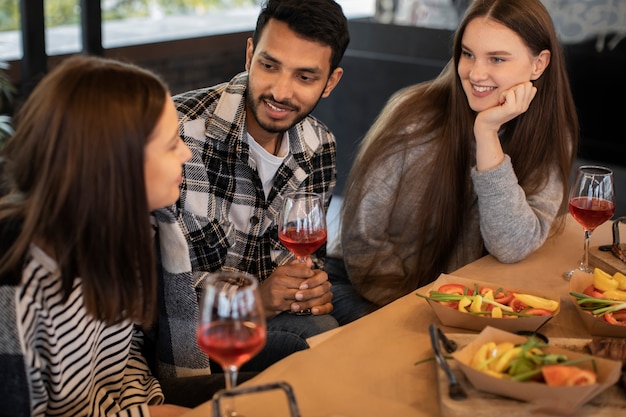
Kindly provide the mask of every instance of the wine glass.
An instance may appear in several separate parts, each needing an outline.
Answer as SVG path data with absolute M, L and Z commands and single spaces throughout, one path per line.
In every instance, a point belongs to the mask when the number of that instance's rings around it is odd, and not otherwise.
M 588 273 L 593 272 L 588 263 L 590 237 L 595 228 L 610 219 L 614 213 L 615 209 L 614 184 L 613 173 L 611 169 L 601 166 L 586 165 L 579 167 L 576 178 L 570 189 L 569 198 L 569 211 L 575 220 L 582 225 L 584 232 L 584 250 L 583 257 L 578 267 L 564 273 L 564 279 L 570 280 L 575 270 L 579 270 Z
M 281 243 L 295 255 L 300 262 L 306 262 L 307 257 L 313 253 L 325 243 L 327 238 L 327 232 L 324 208 L 321 196 L 319 194 L 306 192 L 298 192 L 286 196 L 284 200 L 283 208 L 279 215 L 278 226 L 278 236 Z
M 213 360 L 220 364 L 225 374 L 225 386 L 228 391 L 236 387 L 238 371 L 240 367 L 260 351 L 266 343 L 266 321 L 258 288 L 258 280 L 253 276 L 247 273 L 239 271 L 220 271 L 204 274 L 200 282 L 201 297 L 197 333 L 197 342 L 199 347 Z M 237 416 L 231 401 L 226 407 L 226 416 Z

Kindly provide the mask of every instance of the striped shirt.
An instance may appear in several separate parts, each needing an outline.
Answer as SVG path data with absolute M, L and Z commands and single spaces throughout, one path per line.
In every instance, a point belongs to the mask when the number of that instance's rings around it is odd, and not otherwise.
M 56 263 L 35 245 L 31 245 L 30 255 L 23 270 L 22 283 L 16 289 L 14 318 L 29 392 L 30 416 L 148 416 L 148 404 L 162 404 L 163 397 L 159 383 L 151 375 L 145 359 L 141 355 L 142 335 L 129 321 L 109 327 L 88 315 L 83 302 L 80 279 L 76 278 L 67 302 L 62 302 L 63 292 Z M 15 398 L 0 398 L 0 410 L 4 409 L 3 401 L 12 402 Z M 8 317 L 3 317 L 1 322 L 5 323 Z

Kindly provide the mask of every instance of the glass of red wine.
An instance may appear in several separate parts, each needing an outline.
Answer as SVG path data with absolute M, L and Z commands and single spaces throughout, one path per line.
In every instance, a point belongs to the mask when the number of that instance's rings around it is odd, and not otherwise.
M 225 374 L 225 386 L 227 390 L 235 388 L 240 367 L 258 353 L 266 343 L 266 321 L 261 299 L 258 290 L 258 280 L 253 276 L 247 273 L 238 271 L 219 271 L 204 274 L 198 286 L 201 292 L 197 337 L 198 346 L 213 360 L 220 364 Z M 227 403 L 223 416 L 238 416 L 232 402 Z
M 570 280 L 575 270 L 579 270 L 588 273 L 594 272 L 589 266 L 589 243 L 592 232 L 599 226 L 611 218 L 615 211 L 614 183 L 613 172 L 608 168 L 600 166 L 586 165 L 578 168 L 576 179 L 570 188 L 569 199 L 569 211 L 572 216 L 583 228 L 585 236 L 583 257 L 578 267 L 565 272 L 563 276 L 566 280 Z
M 278 236 L 282 244 L 294 254 L 300 262 L 306 262 L 307 257 L 313 253 L 325 243 L 327 238 L 327 231 L 323 201 L 319 194 L 306 192 L 297 192 L 285 197 L 282 211 L 279 215 L 278 226 Z

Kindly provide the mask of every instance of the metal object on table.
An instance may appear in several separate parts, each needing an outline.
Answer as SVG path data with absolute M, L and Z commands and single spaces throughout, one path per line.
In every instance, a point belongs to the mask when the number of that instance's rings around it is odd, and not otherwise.
M 449 395 L 452 400 L 463 400 L 467 398 L 467 395 L 454 373 L 447 362 L 441 350 L 441 345 L 443 345 L 447 352 L 451 353 L 455 351 L 457 347 L 455 342 L 447 338 L 444 334 L 435 324 L 431 324 L 429 328 L 431 343 L 437 363 L 444 371 L 448 380 Z
M 605 251 L 609 251 L 616 257 L 623 262 L 626 263 L 626 255 L 625 251 L 620 243 L 619 227 L 620 223 L 626 224 L 626 216 L 622 216 L 614 220 L 612 227 L 613 243 L 610 245 L 606 245 L 600 246 L 600 250 Z
M 242 387 L 238 387 L 230 390 L 223 389 L 214 394 L 212 401 L 213 417 L 220 417 L 221 401 L 225 398 L 230 398 L 250 394 L 254 394 L 267 391 L 280 390 L 284 392 L 287 398 L 290 415 L 292 417 L 301 417 L 293 389 L 287 382 L 275 382 L 272 383 Z
M 624 217 L 620 217 L 614 220 L 613 225 L 612 231 L 613 235 L 613 243 L 611 247 L 611 251 L 617 258 L 626 263 L 626 255 L 622 249 L 620 244 L 619 229 L 619 224 L 622 223 L 626 224 L 626 216 Z

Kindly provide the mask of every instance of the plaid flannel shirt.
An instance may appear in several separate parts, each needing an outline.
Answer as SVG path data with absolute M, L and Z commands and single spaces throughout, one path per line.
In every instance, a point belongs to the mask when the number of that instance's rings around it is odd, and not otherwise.
M 244 72 L 235 76 L 230 82 L 181 94 L 174 97 L 178 112 L 181 135 L 194 156 L 185 164 L 180 198 L 176 205 L 155 212 L 162 270 L 161 301 L 159 321 L 159 378 L 207 374 L 208 359 L 196 348 L 195 333 L 198 307 L 194 281 L 201 272 L 231 269 L 247 271 L 264 281 L 278 265 L 289 262 L 294 256 L 278 241 L 277 220 L 284 195 L 297 190 L 321 193 L 327 210 L 336 181 L 336 146 L 334 137 L 327 127 L 310 115 L 288 131 L 290 151 L 279 168 L 267 200 L 253 160 L 250 155 L 245 126 L 245 107 L 248 75 Z M 324 246 L 316 252 L 316 265 L 323 268 L 326 250 Z

